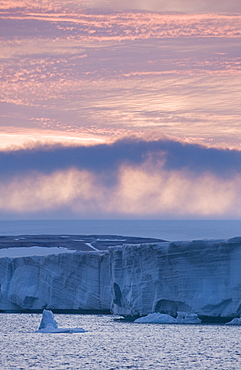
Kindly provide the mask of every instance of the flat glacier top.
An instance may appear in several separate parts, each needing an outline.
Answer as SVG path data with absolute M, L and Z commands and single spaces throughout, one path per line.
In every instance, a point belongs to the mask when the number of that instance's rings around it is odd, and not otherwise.
M 3 257 L 11 257 L 13 258 L 18 257 L 39 256 L 44 256 L 53 254 L 68 253 L 72 253 L 76 251 L 61 247 L 51 247 L 49 248 L 37 246 L 32 246 L 34 247 L 26 247 L 12 248 L 8 248 L 0 249 L 0 258 Z
M 53 254 L 65 253 L 78 251 L 91 252 L 105 251 L 112 246 L 120 246 L 124 244 L 151 243 L 161 241 L 161 239 L 133 237 L 128 237 L 116 235 L 20 235 L 16 236 L 0 236 L 0 257 L 12 257 L 39 256 L 43 256 Z

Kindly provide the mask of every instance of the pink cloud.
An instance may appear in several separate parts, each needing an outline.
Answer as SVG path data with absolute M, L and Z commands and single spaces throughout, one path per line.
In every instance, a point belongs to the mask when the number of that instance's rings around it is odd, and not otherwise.
M 2 13 L 3 33 L 1 48 L 1 123 L 2 127 L 22 127 L 23 132 L 27 128 L 51 130 L 61 137 L 60 132 L 66 131 L 69 138 L 73 132 L 78 140 L 85 135 L 107 141 L 135 133 L 148 136 L 150 129 L 158 137 L 166 135 L 184 140 L 201 140 L 210 145 L 228 145 L 232 147 L 240 147 L 241 131 L 239 123 L 240 113 L 240 55 L 241 15 L 207 14 L 165 14 L 145 12 L 110 12 L 86 11 L 67 8 L 48 11 L 20 9 Z M 47 6 L 50 2 L 38 2 L 37 6 Z M 7 139 L 12 143 L 17 137 L 13 135 Z
M 112 9 L 125 10 L 129 9 L 140 10 L 163 11 L 199 12 L 215 11 L 216 12 L 241 12 L 240 0 L 231 0 L 227 1 L 223 0 L 200 0 L 196 1 L 188 0 L 169 0 L 168 2 L 164 0 L 144 0 L 142 1 L 134 0 L 130 2 L 126 0 L 119 1 L 107 0 L 93 0 L 89 1 L 85 0 L 66 0 L 62 1 L 58 0 L 38 0 L 33 2 L 33 0 L 20 0 L 16 1 L 6 0 L 1 0 L 0 4 L 3 9 L 19 8 L 25 8 L 46 9 L 50 10 L 63 8 L 68 9 L 88 8 L 93 10 L 96 9 Z
M 42 30 L 39 21 L 46 22 L 52 22 L 49 26 L 53 30 L 52 34 L 60 34 L 57 36 L 65 38 L 69 36 L 71 39 L 94 40 L 106 41 L 107 40 L 131 40 L 153 38 L 205 37 L 241 37 L 240 25 L 241 15 L 237 14 L 232 16 L 223 14 L 177 14 L 143 13 L 131 12 L 103 14 L 93 14 L 80 12 L 72 13 L 39 13 L 23 12 L 15 14 L 10 12 L 1 14 L 2 19 L 12 19 L 26 21 L 31 19 L 37 21 L 36 26 L 44 36 L 46 30 L 46 23 L 41 23 L 45 26 Z M 19 29 L 19 37 L 21 34 L 21 29 Z
M 176 171 L 162 171 L 158 173 L 145 167 L 128 167 L 122 167 L 116 186 L 112 187 L 101 185 L 99 179 L 86 171 L 80 171 L 72 170 L 56 172 L 50 175 L 36 174 L 30 177 L 22 176 L 0 185 L 0 211 L 19 215 L 27 213 L 32 215 L 42 212 L 56 213 L 60 208 L 64 215 L 73 214 L 77 217 L 95 217 L 101 215 L 105 217 L 115 216 L 130 217 L 140 215 L 148 217 L 196 217 L 216 217 L 220 218 L 230 216 L 236 218 L 241 216 L 241 211 L 236 205 L 241 199 L 240 187 L 241 183 L 241 177 L 223 180 L 209 174 L 203 175 L 194 179 L 182 172 Z
M 0 212 L 15 215 L 29 214 L 33 215 L 43 212 L 54 215 L 61 211 L 65 215 L 75 215 L 75 217 L 100 217 L 135 217 L 139 215 L 156 218 L 179 217 L 216 217 L 220 218 L 230 217 L 237 218 L 241 216 L 241 211 L 237 206 L 241 199 L 241 190 L 240 151 L 210 149 L 203 146 L 180 143 L 168 140 L 164 140 L 148 142 L 137 140 L 127 140 L 107 145 L 99 145 L 91 147 L 48 145 L 10 151 L 0 152 L 1 179 L 0 184 Z

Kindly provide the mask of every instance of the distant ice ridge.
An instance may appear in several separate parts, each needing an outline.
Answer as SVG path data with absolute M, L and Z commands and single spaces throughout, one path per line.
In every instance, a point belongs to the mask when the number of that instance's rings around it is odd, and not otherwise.
M 41 322 L 39 328 L 36 332 L 37 333 L 82 333 L 86 331 L 82 328 L 58 328 L 58 325 L 55 319 L 54 318 L 53 312 L 50 310 L 43 310 Z
M 199 324 L 202 322 L 201 321 L 196 314 L 184 312 L 178 312 L 178 314 L 177 318 L 172 317 L 172 316 L 167 314 L 163 314 L 156 312 L 157 313 L 152 313 L 146 316 L 139 318 L 134 321 L 136 323 L 145 323 L 166 324 Z

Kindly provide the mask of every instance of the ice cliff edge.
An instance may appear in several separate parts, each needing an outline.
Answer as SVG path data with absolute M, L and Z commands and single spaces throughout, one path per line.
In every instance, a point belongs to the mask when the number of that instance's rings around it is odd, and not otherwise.
M 196 313 L 200 318 L 212 321 L 225 321 L 241 315 L 241 236 L 227 240 L 213 240 L 185 242 L 164 242 L 140 244 L 125 244 L 118 247 L 110 247 L 108 251 L 90 252 L 79 252 L 45 256 L 37 256 L 13 258 L 4 257 L 0 259 L 0 310 L 5 311 L 40 310 L 44 308 L 55 310 L 91 310 L 95 312 L 102 312 L 110 310 L 114 313 L 126 316 L 139 317 L 155 312 L 176 316 L 178 311 Z
M 113 313 L 128 316 L 142 316 L 154 312 L 158 312 L 176 316 L 178 311 L 192 312 L 198 314 L 202 319 L 220 321 L 230 318 L 241 316 L 241 236 L 227 240 L 209 241 L 176 242 L 141 245 L 126 245 L 121 248 L 113 247 L 109 248 L 111 269 L 112 299 L 112 304 L 111 308 Z
M 0 310 L 7 311 L 41 310 L 44 308 L 56 310 L 71 311 L 80 311 L 109 312 L 111 299 L 109 265 L 109 254 L 105 252 L 81 252 L 47 255 L 49 256 L 38 256 L 11 258 L 5 257 L 0 259 Z

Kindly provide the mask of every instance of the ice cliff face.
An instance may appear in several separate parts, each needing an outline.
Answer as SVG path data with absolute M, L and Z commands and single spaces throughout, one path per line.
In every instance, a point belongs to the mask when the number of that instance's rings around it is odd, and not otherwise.
M 241 316 L 241 237 L 227 240 L 210 241 L 176 242 L 160 242 L 153 244 L 125 245 L 109 248 L 109 251 L 65 253 L 53 255 L 12 258 L 6 257 L 0 258 L 0 310 L 40 310 L 44 308 L 56 310 L 91 310 L 95 312 L 112 310 L 116 314 L 135 317 L 142 316 L 155 312 L 176 316 L 178 311 L 198 314 L 202 319 L 219 320 L 232 318 Z
M 74 253 L 59 254 L 46 256 L 39 256 L 12 258 L 0 258 L 0 310 L 35 310 L 46 308 L 64 310 L 94 310 L 95 312 L 109 310 L 111 301 L 110 286 L 109 259 L 109 254 L 105 252 L 78 252 Z
M 236 317 L 241 315 L 241 238 L 234 238 L 226 241 L 202 241 L 161 243 L 145 245 L 125 245 L 120 248 L 114 247 L 110 248 L 110 254 L 112 289 L 112 312 L 127 316 L 141 316 L 154 312 L 158 312 L 177 316 L 177 311 L 192 312 L 196 313 L 203 318 L 218 319 Z

